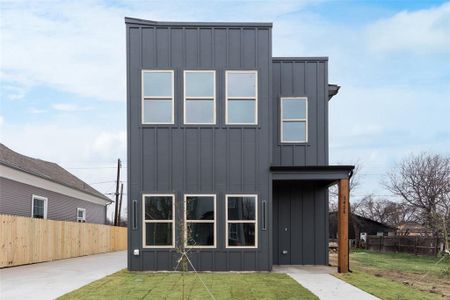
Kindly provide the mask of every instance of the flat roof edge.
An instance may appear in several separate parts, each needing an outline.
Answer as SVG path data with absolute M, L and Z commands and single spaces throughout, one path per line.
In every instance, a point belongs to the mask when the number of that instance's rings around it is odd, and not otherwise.
M 272 61 L 275 62 L 282 62 L 299 61 L 328 61 L 329 59 L 328 57 L 324 56 L 322 57 L 272 57 Z
M 263 23 L 265 22 L 169 22 L 163 21 L 165 22 L 156 21 L 141 19 L 137 18 L 125 17 L 125 23 L 128 24 L 140 25 L 155 26 L 169 26 L 192 27 L 268 27 L 272 28 L 273 24 L 269 22 Z

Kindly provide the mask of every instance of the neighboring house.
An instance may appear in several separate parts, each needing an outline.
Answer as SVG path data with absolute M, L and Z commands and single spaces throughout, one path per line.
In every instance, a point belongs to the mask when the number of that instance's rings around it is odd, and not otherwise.
M 112 201 L 108 198 L 57 164 L 25 156 L 15 152 L 0 143 L 0 214 L 7 214 L 46 219 L 72 221 L 106 224 L 106 208 Z
M 371 235 L 386 236 L 391 235 L 395 235 L 396 229 L 388 225 L 375 221 L 371 219 L 354 214 L 352 214 L 349 219 L 349 239 L 359 239 L 356 233 L 360 234 Z M 329 233 L 331 239 L 337 239 L 338 225 L 337 212 L 329 212 Z
M 328 84 L 328 59 L 324 57 L 272 57 L 272 23 L 206 23 L 160 22 L 126 18 L 127 34 L 128 198 L 129 242 L 128 269 L 133 270 L 174 270 L 179 256 L 177 251 L 183 236 L 187 237 L 186 248 L 195 248 L 188 253 L 197 270 L 271 270 L 273 265 L 301 264 L 328 265 L 328 186 L 338 182 L 341 190 L 339 201 L 343 233 L 340 240 L 339 271 L 348 271 L 348 241 L 346 235 L 348 216 L 348 181 L 354 166 L 329 166 L 328 161 L 328 102 L 340 87 Z
M 402 236 L 432 236 L 433 234 L 432 230 L 421 224 L 414 222 L 402 222 L 397 228 L 397 235 Z

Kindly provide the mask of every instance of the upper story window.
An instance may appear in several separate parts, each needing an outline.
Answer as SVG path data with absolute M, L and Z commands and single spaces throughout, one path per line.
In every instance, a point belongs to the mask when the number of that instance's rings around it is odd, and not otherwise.
M 185 195 L 185 239 L 187 247 L 204 248 L 214 248 L 216 245 L 216 195 Z
M 226 76 L 226 124 L 247 125 L 255 125 L 258 123 L 257 116 L 258 107 L 257 90 L 258 86 L 257 81 L 257 71 L 226 71 L 225 78 Z
M 143 195 L 143 217 L 144 225 L 143 230 L 144 244 L 144 248 L 171 248 L 175 246 L 175 230 L 174 226 L 175 220 L 175 215 L 174 208 L 175 202 L 174 195 L 169 195 L 163 194 L 161 195 Z
M 216 124 L 215 93 L 215 71 L 208 71 L 199 70 L 195 71 L 184 71 L 184 124 Z
M 77 222 L 84 222 L 82 223 L 86 222 L 86 209 L 82 208 L 77 208 Z
M 174 124 L 174 74 L 173 70 L 142 70 L 142 124 Z
M 32 217 L 34 218 L 47 219 L 47 209 L 48 199 L 44 197 L 33 195 L 32 198 Z
M 302 143 L 307 142 L 308 136 L 308 116 L 307 97 L 287 97 L 285 98 L 281 98 L 281 142 L 284 143 Z

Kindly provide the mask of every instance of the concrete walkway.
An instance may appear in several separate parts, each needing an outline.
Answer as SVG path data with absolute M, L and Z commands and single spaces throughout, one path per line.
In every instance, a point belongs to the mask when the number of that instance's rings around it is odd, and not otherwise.
M 93 281 L 120 270 L 126 268 L 127 261 L 126 256 L 126 251 L 114 252 L 61 260 L 8 268 L 0 270 L 0 300 L 26 299 L 54 299 L 66 293 L 79 288 Z
M 274 266 L 273 269 L 274 272 L 286 273 L 307 289 L 317 296 L 322 300 L 351 300 L 355 299 L 360 300 L 374 300 L 380 299 L 347 283 L 329 274 L 337 272 L 334 268 L 323 266 Z

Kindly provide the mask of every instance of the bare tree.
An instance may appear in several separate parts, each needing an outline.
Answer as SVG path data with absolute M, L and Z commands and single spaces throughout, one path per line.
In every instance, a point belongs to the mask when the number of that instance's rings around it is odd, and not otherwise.
M 425 225 L 433 231 L 434 236 L 439 237 L 444 241 L 444 250 L 448 249 L 448 228 L 450 221 L 450 156 L 446 155 L 421 153 L 403 160 L 398 166 L 388 173 L 388 181 L 385 186 L 394 194 L 402 198 L 405 203 L 414 209 L 417 215 Z
M 401 202 L 397 202 L 381 198 L 382 199 L 378 199 L 373 195 L 369 195 L 360 200 L 353 211 L 353 212 L 359 215 L 381 223 L 386 224 L 393 227 L 398 227 L 401 223 L 411 221 L 413 220 L 415 216 L 413 208 Z

